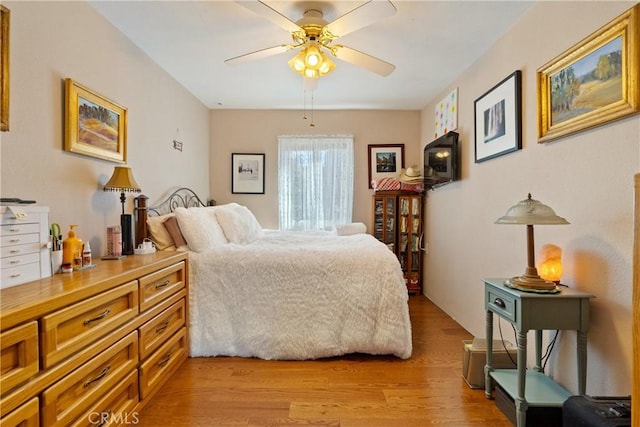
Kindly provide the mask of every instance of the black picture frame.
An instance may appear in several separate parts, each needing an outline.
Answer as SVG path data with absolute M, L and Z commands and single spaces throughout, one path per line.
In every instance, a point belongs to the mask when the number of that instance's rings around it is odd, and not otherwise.
M 475 156 L 475 164 L 522 149 L 522 108 L 521 83 L 522 79 L 520 70 L 516 70 L 480 97 L 474 101 Z
M 232 187 L 232 194 L 265 194 L 265 153 L 232 153 L 231 169 Z
M 388 177 L 393 177 L 397 176 L 401 169 L 404 168 L 404 144 L 368 144 L 368 187 L 373 189 L 372 180 Z

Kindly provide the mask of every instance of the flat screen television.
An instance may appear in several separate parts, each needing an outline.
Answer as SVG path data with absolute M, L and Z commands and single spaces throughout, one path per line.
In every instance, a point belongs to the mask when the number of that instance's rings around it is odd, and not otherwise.
M 458 133 L 451 131 L 444 135 L 427 144 L 424 149 L 424 170 L 423 168 L 424 184 L 426 189 L 432 189 L 460 179 L 459 173 L 459 160 Z

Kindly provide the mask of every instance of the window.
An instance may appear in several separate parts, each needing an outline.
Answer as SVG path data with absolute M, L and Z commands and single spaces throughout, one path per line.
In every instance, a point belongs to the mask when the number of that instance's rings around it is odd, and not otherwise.
M 353 136 L 282 136 L 278 138 L 279 210 L 279 222 L 281 230 L 331 230 L 337 225 L 351 222 L 353 207 Z

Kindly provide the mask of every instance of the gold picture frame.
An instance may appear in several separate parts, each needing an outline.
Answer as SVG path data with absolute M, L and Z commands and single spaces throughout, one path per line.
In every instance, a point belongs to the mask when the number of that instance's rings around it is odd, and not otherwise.
M 72 152 L 118 163 L 126 163 L 127 149 L 127 109 L 68 78 L 65 81 L 65 151 Z
M 9 56 L 10 14 L 10 10 L 4 6 L 0 4 L 0 131 L 9 131 L 9 70 Z
M 544 143 L 571 134 L 602 125 L 640 112 L 640 29 L 639 25 L 640 3 L 625 12 L 586 38 L 537 70 L 538 134 L 538 143 Z

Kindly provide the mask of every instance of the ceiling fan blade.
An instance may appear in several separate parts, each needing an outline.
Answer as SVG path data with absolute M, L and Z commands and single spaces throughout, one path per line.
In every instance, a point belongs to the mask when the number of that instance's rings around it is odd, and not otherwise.
M 238 64 L 261 59 L 278 54 L 286 52 L 294 47 L 293 45 L 280 45 L 267 48 L 252 52 L 227 59 L 224 62 L 228 64 Z
M 292 33 L 295 32 L 302 30 L 297 24 L 276 10 L 272 8 L 262 1 L 259 0 L 243 1 L 238 0 L 237 3 L 246 8 L 263 17 L 264 17 L 280 27 Z
M 332 53 L 339 59 L 352 64 L 366 69 L 384 77 L 389 75 L 396 69 L 395 65 L 354 49 L 340 45 L 334 45 L 332 51 Z
M 324 27 L 332 33 L 335 37 L 340 37 L 364 27 L 372 24 L 380 19 L 396 14 L 396 7 L 388 0 L 369 0 L 369 1 L 350 11 L 328 24 Z

